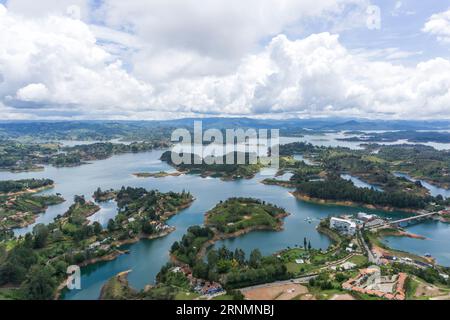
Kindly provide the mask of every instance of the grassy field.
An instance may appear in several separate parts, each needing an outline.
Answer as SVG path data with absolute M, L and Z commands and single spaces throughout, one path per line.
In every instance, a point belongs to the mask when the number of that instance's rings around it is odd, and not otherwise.
M 349 262 L 356 264 L 357 266 L 361 266 L 367 264 L 368 262 L 368 258 L 362 255 L 355 255 L 349 259 Z

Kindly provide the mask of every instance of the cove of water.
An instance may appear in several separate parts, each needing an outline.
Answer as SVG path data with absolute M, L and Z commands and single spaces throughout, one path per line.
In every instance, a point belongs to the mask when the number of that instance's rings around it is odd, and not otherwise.
M 397 173 L 399 172 L 393 174 L 396 175 L 394 176 L 405 178 L 410 181 L 414 182 L 419 181 L 421 182 L 422 186 L 429 190 L 429 191 L 432 196 L 436 196 L 440 195 L 446 198 L 450 197 L 450 190 L 438 187 L 427 182 L 423 180 L 418 180 L 413 178 L 407 174 L 403 173 Z
M 304 156 L 300 154 L 295 154 L 293 157 L 294 159 L 298 161 L 302 161 L 307 165 L 314 165 L 314 162 L 308 159 L 304 158 Z
M 341 178 L 347 180 L 351 181 L 356 187 L 361 188 L 366 188 L 370 189 L 372 188 L 377 191 L 383 191 L 381 188 L 375 185 L 370 184 L 366 182 L 365 182 L 357 177 L 347 174 L 341 174 Z
M 450 233 L 449 224 L 448 224 L 433 220 L 429 220 L 419 224 L 410 226 L 406 228 L 408 232 L 424 236 L 425 240 L 403 237 L 386 237 L 382 240 L 385 244 L 394 249 L 410 252 L 422 256 L 428 253 L 435 258 L 438 264 L 446 266 L 450 266 L 450 252 L 449 248 L 450 238 Z

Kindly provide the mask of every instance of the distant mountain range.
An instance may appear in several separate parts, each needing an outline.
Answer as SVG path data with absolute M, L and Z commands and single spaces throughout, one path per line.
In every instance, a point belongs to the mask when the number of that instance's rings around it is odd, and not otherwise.
M 446 120 L 427 121 L 395 120 L 377 120 L 332 118 L 310 119 L 289 119 L 283 120 L 263 119 L 215 117 L 211 118 L 192 118 L 158 121 L 154 120 L 146 121 L 114 121 L 108 120 L 102 121 L 98 120 L 92 121 L 0 121 L 0 136 L 9 137 L 41 135 L 51 135 L 56 137 L 61 134 L 65 135 L 69 132 L 76 132 L 78 137 L 83 132 L 94 132 L 106 136 L 120 136 L 138 133 L 153 132 L 164 129 L 181 127 L 190 128 L 196 120 L 202 120 L 203 129 L 214 128 L 220 129 L 235 128 L 265 128 L 270 129 L 275 128 L 280 129 L 281 133 L 300 134 L 304 133 L 308 130 L 323 131 L 343 131 L 385 130 L 389 131 L 396 130 L 408 131 L 417 130 L 441 130 L 450 129 L 450 121 Z

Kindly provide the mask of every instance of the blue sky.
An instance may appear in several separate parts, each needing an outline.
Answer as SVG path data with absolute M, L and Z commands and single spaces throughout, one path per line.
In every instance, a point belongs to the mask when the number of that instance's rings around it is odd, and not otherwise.
M 436 56 L 449 57 L 449 46 L 437 42 L 435 38 L 421 31 L 427 20 L 435 13 L 446 11 L 450 8 L 450 2 L 438 0 L 405 0 L 401 1 L 388 0 L 372 2 L 381 8 L 381 29 L 377 30 L 369 30 L 366 28 L 355 29 L 342 33 L 342 42 L 350 47 L 360 47 L 368 49 L 379 49 L 393 47 L 399 48 L 400 50 L 410 52 L 422 52 L 422 55 L 415 55 L 410 58 L 404 60 L 411 60 L 417 62 L 436 57 Z M 396 9 L 396 3 L 401 3 L 400 7 Z
M 420 1 L 416 0 L 245 0 L 211 0 L 206 3 L 198 0 L 39 0 L 0 0 L 0 47 L 5 48 L 0 54 L 0 119 L 159 119 L 198 116 L 244 116 L 266 118 L 342 117 L 435 119 L 450 118 L 450 2 L 439 0 Z M 380 13 L 380 28 L 369 28 L 367 22 L 375 7 Z

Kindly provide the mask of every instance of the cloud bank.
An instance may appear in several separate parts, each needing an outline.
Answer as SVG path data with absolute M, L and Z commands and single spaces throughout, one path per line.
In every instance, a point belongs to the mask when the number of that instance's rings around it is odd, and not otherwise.
M 366 53 L 350 50 L 343 45 L 338 34 L 324 32 L 293 39 L 287 31 L 307 25 L 301 22 L 319 17 L 332 23 L 334 16 L 348 12 L 352 17 L 365 8 L 366 1 L 338 1 L 318 0 L 312 3 L 284 0 L 276 8 L 270 0 L 231 1 L 235 6 L 214 0 L 200 6 L 199 2 L 171 0 L 131 1 L 106 0 L 97 9 L 87 12 L 85 1 L 79 1 L 78 6 L 49 7 L 55 10 L 21 10 L 22 1 L 16 0 L 7 8 L 0 4 L 0 118 L 88 119 L 146 119 L 212 115 L 238 115 L 268 117 L 356 116 L 374 118 L 450 118 L 450 60 L 443 58 L 436 58 L 405 67 L 393 59 L 376 59 Z M 431 16 L 422 30 L 435 36 L 441 41 L 446 41 L 449 12 Z

